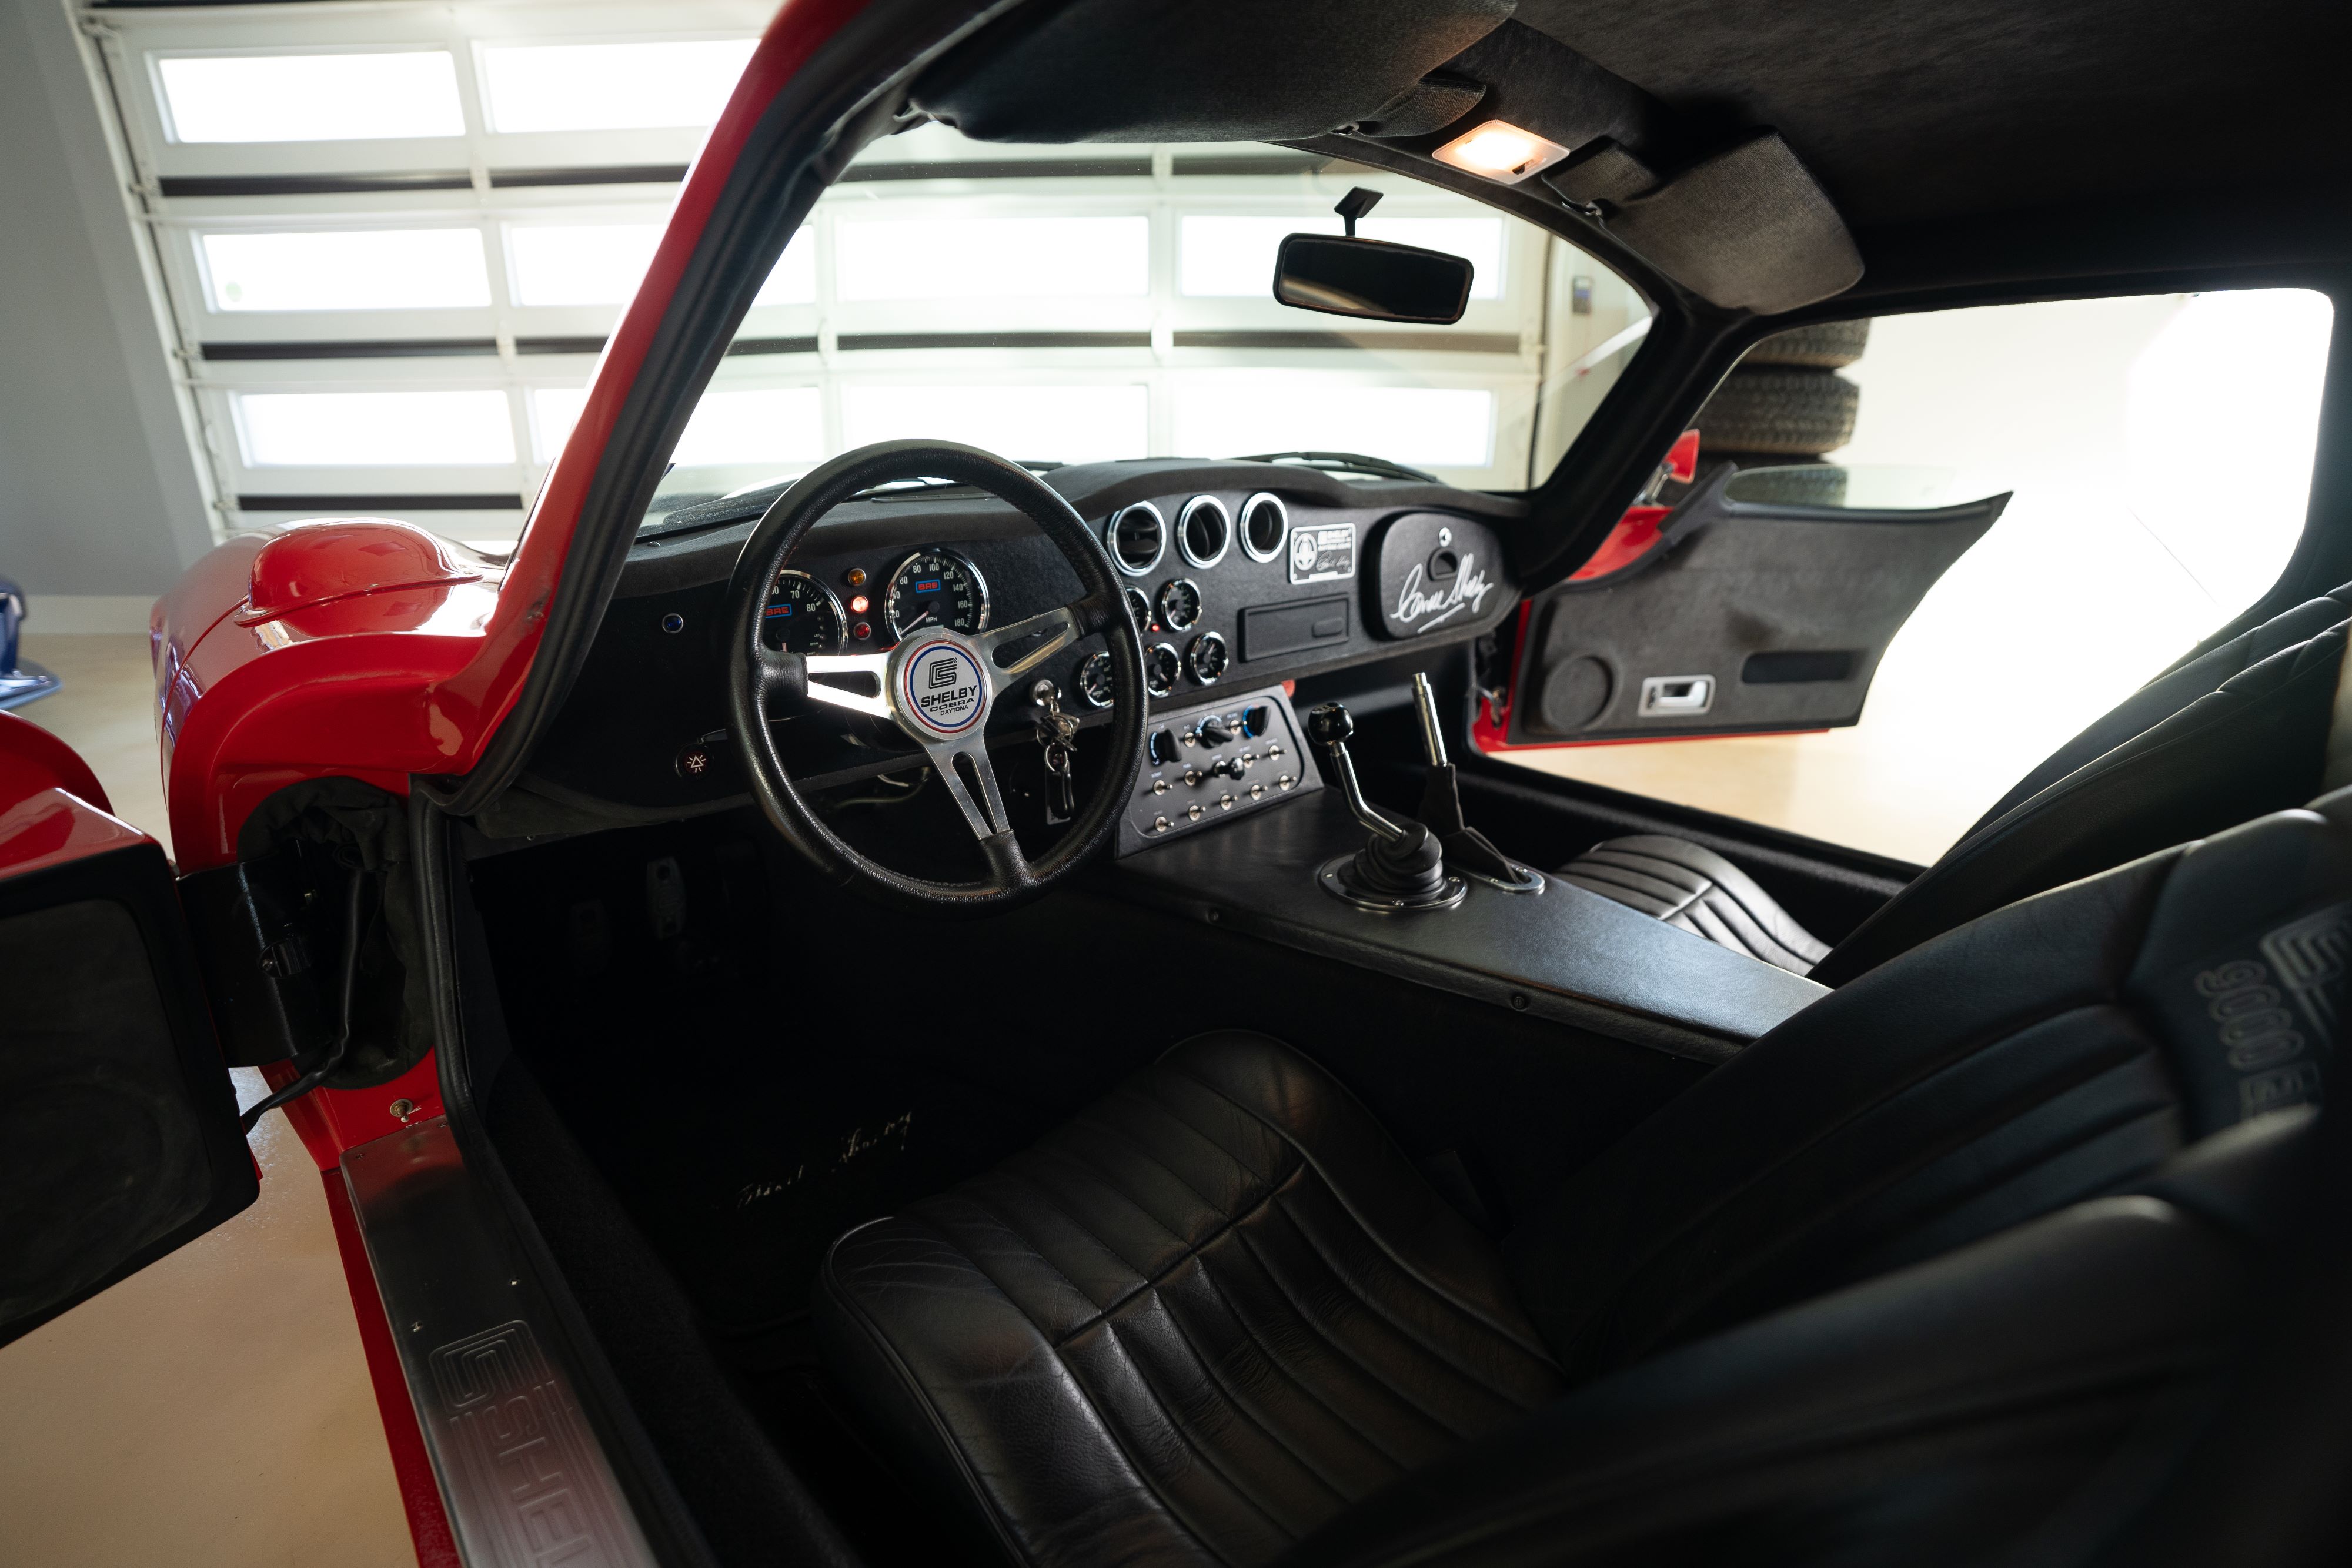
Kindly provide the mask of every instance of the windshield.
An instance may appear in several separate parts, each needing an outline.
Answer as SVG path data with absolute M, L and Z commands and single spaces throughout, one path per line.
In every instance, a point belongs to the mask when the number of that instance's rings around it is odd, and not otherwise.
M 683 435 L 646 523 L 659 528 L 686 509 L 793 477 L 835 454 L 886 438 L 960 440 L 1037 466 L 1152 456 L 1232 457 L 1307 451 L 1360 454 L 1464 486 L 1519 490 L 1542 481 L 1638 345 L 1649 316 L 1641 296 L 1584 253 L 1521 219 L 1412 179 L 1277 147 L 1247 145 L 1038 147 L 980 143 L 932 124 L 872 144 L 822 199 L 772 272 Z M 1359 184 L 1383 195 L 1358 232 L 1470 257 L 1476 274 L 1464 319 L 1442 329 L 1370 323 L 1285 307 L 1269 295 L 1276 245 L 1290 231 L 1341 232 L 1332 205 Z M 545 419 L 576 412 L 580 393 L 544 390 Z

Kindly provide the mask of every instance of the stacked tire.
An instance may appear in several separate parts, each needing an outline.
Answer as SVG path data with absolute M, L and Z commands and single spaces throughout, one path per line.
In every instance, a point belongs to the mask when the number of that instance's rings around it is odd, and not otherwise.
M 1700 471 L 1702 476 L 1729 462 L 1742 468 L 1815 464 L 1853 438 L 1861 388 L 1836 371 L 1860 359 L 1867 344 L 1869 319 L 1811 324 L 1766 338 L 1750 349 L 1702 408 L 1694 423 L 1701 432 Z

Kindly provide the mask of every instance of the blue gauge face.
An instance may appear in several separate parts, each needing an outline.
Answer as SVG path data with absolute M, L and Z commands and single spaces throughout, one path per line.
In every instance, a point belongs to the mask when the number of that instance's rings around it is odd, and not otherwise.
M 901 640 L 915 631 L 936 627 L 969 634 L 987 628 L 990 605 L 985 584 L 975 566 L 952 551 L 931 547 L 915 553 L 899 566 L 888 582 L 885 601 L 885 617 L 895 637 Z
M 840 649 L 845 641 L 845 622 L 841 607 L 832 591 L 805 573 L 788 569 L 779 572 L 762 612 L 762 638 L 768 647 L 798 653 L 828 653 Z

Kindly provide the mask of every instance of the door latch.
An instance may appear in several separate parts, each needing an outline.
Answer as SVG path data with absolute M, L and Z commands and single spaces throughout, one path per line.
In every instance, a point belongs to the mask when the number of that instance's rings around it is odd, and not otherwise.
M 1642 684 L 1638 712 L 1640 717 L 1703 716 L 1711 706 L 1717 683 L 1711 674 L 1645 677 Z

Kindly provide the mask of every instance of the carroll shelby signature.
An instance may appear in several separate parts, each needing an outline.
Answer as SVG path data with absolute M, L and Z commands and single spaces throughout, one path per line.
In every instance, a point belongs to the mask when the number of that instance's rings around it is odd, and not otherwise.
M 1394 612 L 1395 620 L 1412 625 L 1414 634 L 1424 633 L 1467 607 L 1475 617 L 1491 588 L 1483 572 L 1475 567 L 1474 554 L 1463 554 L 1457 571 L 1448 587 L 1433 593 L 1423 591 L 1423 567 L 1416 563 L 1402 584 Z

